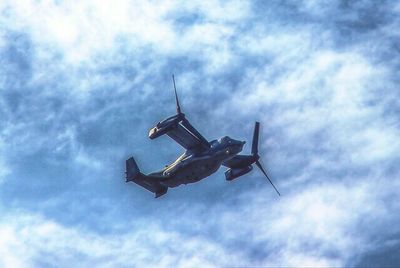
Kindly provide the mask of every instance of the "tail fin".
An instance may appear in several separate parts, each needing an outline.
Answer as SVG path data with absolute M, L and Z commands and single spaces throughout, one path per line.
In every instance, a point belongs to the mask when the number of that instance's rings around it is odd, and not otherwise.
M 168 187 L 165 186 L 160 183 L 159 178 L 151 176 L 148 176 L 141 173 L 133 157 L 132 157 L 127 160 L 126 161 L 126 182 L 132 181 L 133 182 L 137 184 L 154 193 L 155 193 L 155 197 L 157 198 L 167 193 Z
M 133 181 L 133 180 L 138 178 L 141 174 L 137 164 L 134 159 L 133 157 L 132 157 L 127 160 L 126 161 L 126 182 Z

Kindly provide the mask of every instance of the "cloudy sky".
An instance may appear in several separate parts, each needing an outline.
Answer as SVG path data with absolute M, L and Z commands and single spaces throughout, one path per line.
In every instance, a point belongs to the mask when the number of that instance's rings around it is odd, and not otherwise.
M 149 1 L 109 0 L 100 1 L 24 0 L 0 0 L 0 267 L 219 267 L 223 266 L 400 267 L 400 191 L 400 142 L 398 138 L 400 133 L 400 1 L 333 0 L 205 1 Z M 133 154 L 144 173 L 159 169 L 184 151 L 166 136 L 152 141 L 147 138 L 148 131 L 158 121 L 175 113 L 171 79 L 172 72 L 176 75 L 183 110 L 192 123 L 209 140 L 228 135 L 236 139 L 250 141 L 255 120 L 261 121 L 261 138 L 260 149 L 264 165 L 281 193 L 280 198 L 258 170 L 231 182 L 225 181 L 223 169 L 201 182 L 172 189 L 162 198 L 154 199 L 153 194 L 124 180 L 124 160 Z M 248 143 L 243 152 L 250 152 Z

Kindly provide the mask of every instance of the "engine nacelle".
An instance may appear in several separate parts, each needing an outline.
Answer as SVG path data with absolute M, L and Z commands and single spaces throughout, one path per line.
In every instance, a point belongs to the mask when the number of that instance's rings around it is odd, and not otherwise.
M 174 116 L 170 117 L 158 123 L 156 127 L 152 128 L 149 132 L 149 137 L 150 139 L 154 139 L 162 135 L 166 134 L 166 133 L 174 128 L 176 128 L 177 125 L 181 119 L 178 114 Z
M 250 172 L 250 171 L 254 168 L 250 165 L 243 168 L 231 168 L 226 171 L 225 172 L 225 176 L 227 181 L 230 181 L 241 176 L 246 174 Z
M 161 128 L 156 127 L 152 128 L 149 132 L 149 137 L 150 139 L 154 139 L 168 132 L 171 128 L 172 127 L 167 127 Z

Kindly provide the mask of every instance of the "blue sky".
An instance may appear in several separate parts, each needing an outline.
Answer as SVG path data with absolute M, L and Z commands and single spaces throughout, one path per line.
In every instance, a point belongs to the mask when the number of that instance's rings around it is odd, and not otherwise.
M 400 265 L 398 251 L 400 247 L 399 140 L 400 1 L 293 1 L 134 1 L 122 0 L 88 1 L 61 1 L 5 0 L 0 3 L 0 267 L 142 267 L 299 266 L 394 267 Z M 171 77 L 173 72 L 176 76 L 183 110 L 192 123 L 209 140 L 228 135 L 236 139 L 250 141 L 255 120 L 261 121 L 260 149 L 264 165 L 282 194 L 280 199 L 258 170 L 232 182 L 225 182 L 223 169 L 199 183 L 175 188 L 159 199 L 143 189 L 124 181 L 124 160 L 134 155 L 143 172 L 151 172 L 174 160 L 183 150 L 166 136 L 152 141 L 147 138 L 148 131 L 158 121 L 175 113 Z

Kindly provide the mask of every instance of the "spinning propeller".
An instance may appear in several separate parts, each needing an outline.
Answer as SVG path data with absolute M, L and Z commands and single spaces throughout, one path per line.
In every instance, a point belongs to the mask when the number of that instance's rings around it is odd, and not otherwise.
M 271 180 L 268 176 L 264 169 L 259 161 L 260 157 L 260 156 L 258 153 L 258 147 L 259 133 L 259 129 L 260 123 L 256 121 L 253 136 L 252 147 L 251 152 L 253 157 L 255 161 L 254 162 L 258 168 L 259 168 L 266 177 L 278 194 L 280 197 L 280 193 L 274 185 Z
M 177 114 L 180 115 L 182 114 L 181 111 L 178 97 L 176 89 L 175 80 L 174 75 L 172 75 L 174 88 L 176 102 L 176 106 Z

